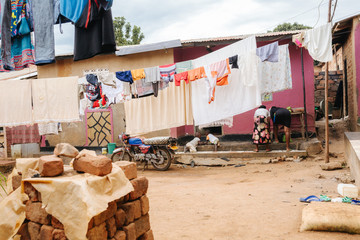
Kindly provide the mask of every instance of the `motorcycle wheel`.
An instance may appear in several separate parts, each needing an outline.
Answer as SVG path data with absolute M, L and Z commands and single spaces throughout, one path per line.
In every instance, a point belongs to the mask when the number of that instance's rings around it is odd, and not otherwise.
M 156 155 L 161 154 L 161 155 L 164 159 L 163 163 L 159 164 L 161 163 L 157 164 L 156 162 L 152 161 L 151 163 L 154 167 L 155 169 L 160 171 L 164 171 L 168 170 L 171 164 L 171 155 L 167 149 L 159 148 L 157 151 Z
M 113 162 L 120 161 L 132 161 L 132 158 L 128 152 L 124 152 L 123 150 L 112 154 L 111 159 Z

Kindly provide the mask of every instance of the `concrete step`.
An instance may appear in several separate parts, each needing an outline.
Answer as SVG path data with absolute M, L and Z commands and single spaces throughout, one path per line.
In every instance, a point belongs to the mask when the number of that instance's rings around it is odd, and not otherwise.
M 0 160 L 0 172 L 3 173 L 11 172 L 14 167 L 15 167 L 16 161 L 14 160 Z
M 262 151 L 257 152 L 249 151 L 220 151 L 214 152 L 206 151 L 191 153 L 176 153 L 175 160 L 180 163 L 186 164 L 190 164 L 204 166 L 235 165 L 241 163 L 249 162 L 254 163 L 268 163 L 278 161 L 279 158 L 291 160 L 295 160 L 307 157 L 307 152 L 304 150 L 293 150 L 289 152 L 281 150 L 268 152 Z
M 250 142 L 229 142 L 231 143 L 226 142 L 222 142 L 220 146 L 218 147 L 218 151 L 251 151 L 256 147 Z M 214 145 L 208 144 L 204 145 L 198 145 L 197 148 L 198 151 L 213 151 L 214 149 Z M 271 149 L 274 150 L 285 150 L 286 148 L 286 144 L 284 143 L 272 143 L 274 144 L 270 144 Z M 301 142 L 290 143 L 290 149 L 294 149 L 299 150 Z M 265 150 L 266 146 L 264 145 L 259 145 L 259 149 L 261 150 Z M 180 149 L 181 152 L 184 149 Z

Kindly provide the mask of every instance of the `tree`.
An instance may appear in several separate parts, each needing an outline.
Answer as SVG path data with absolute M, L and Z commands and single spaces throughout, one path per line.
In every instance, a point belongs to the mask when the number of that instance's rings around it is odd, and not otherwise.
M 118 46 L 131 45 L 140 44 L 140 43 L 145 37 L 143 33 L 142 34 L 141 29 L 140 27 L 135 25 L 132 27 L 130 23 L 126 21 L 125 17 L 115 17 L 113 21 L 115 35 L 116 43 Z
M 293 24 L 289 23 L 286 23 L 280 24 L 274 28 L 272 32 L 290 31 L 296 30 L 309 29 L 311 28 L 311 27 L 295 22 Z

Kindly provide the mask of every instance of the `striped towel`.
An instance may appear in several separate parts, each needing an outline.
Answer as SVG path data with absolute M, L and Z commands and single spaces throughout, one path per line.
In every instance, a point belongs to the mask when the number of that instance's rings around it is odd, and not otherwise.
M 167 65 L 159 66 L 161 78 L 166 82 L 172 82 L 176 73 L 176 65 L 174 64 L 169 64 Z

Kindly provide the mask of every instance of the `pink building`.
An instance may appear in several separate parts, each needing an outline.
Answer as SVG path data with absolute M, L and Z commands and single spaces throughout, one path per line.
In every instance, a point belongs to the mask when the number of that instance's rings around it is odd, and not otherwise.
M 285 44 L 289 44 L 289 49 L 290 55 L 293 86 L 292 90 L 287 90 L 273 94 L 272 101 L 267 101 L 262 103 L 269 108 L 272 106 L 283 107 L 285 108 L 289 106 L 296 108 L 304 107 L 302 70 L 301 55 L 301 49 L 291 42 L 292 35 L 300 31 L 291 31 L 289 32 L 284 32 L 260 34 L 256 35 L 257 43 L 258 47 L 271 43 L 275 41 L 279 41 L 279 45 Z M 233 37 L 214 38 L 204 39 L 199 39 L 186 41 L 182 41 L 182 47 L 174 48 L 174 62 L 179 62 L 194 59 L 221 48 L 247 37 L 248 36 L 237 36 Z M 308 132 L 315 132 L 314 94 L 314 71 L 313 60 L 305 48 L 303 50 L 304 73 L 305 79 L 307 117 L 307 124 Z M 222 135 L 248 135 L 252 134 L 253 126 L 253 115 L 256 109 L 234 116 L 233 127 L 223 126 L 221 130 Z M 183 126 L 171 130 L 172 137 L 180 137 L 189 134 L 194 134 L 194 126 Z M 298 115 L 292 118 L 292 125 L 291 127 L 293 132 L 300 132 L 301 128 L 300 119 Z

